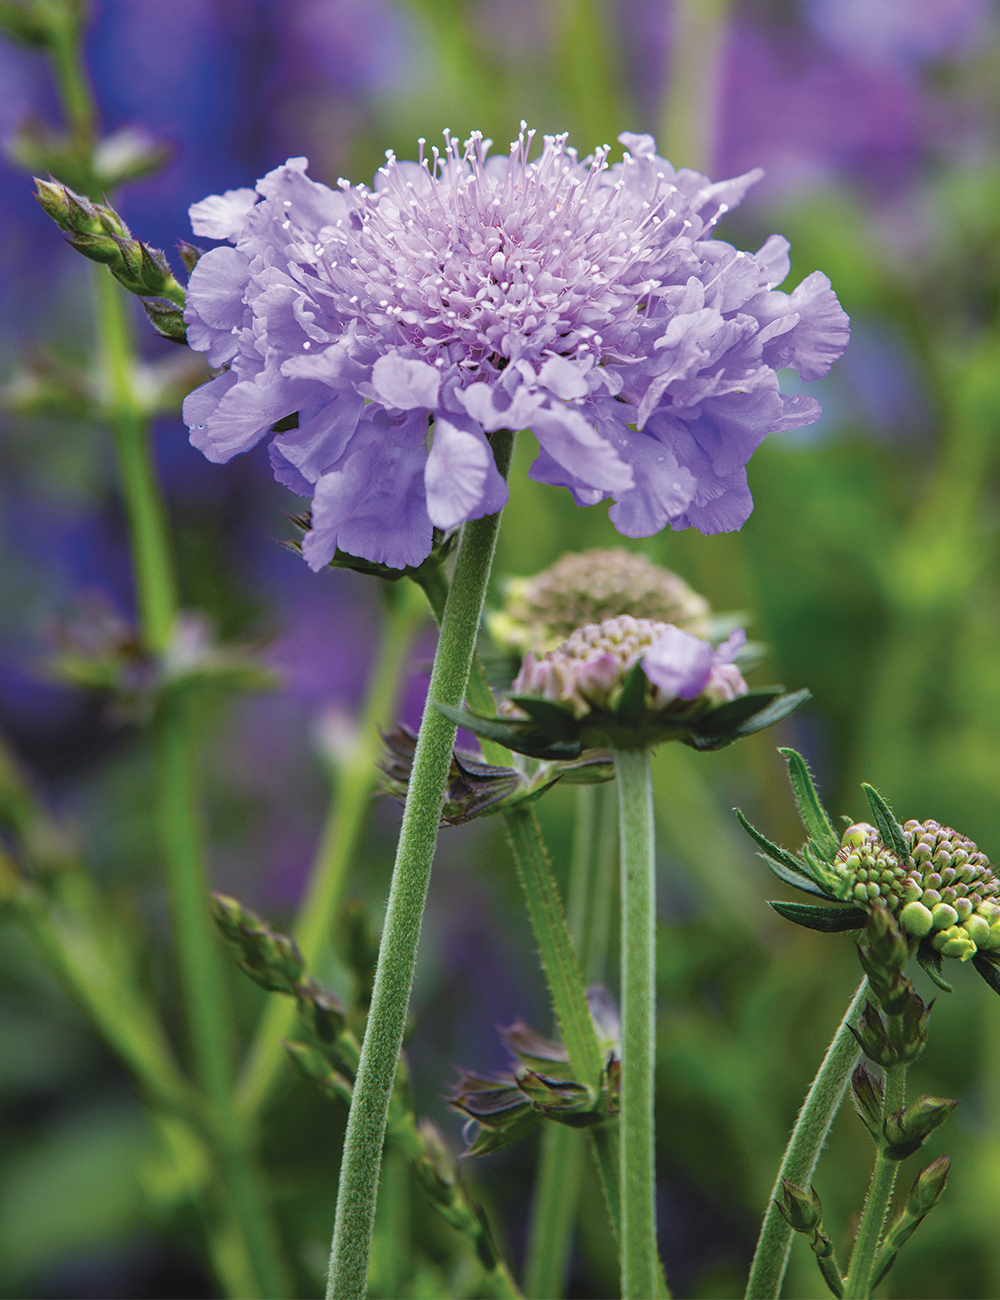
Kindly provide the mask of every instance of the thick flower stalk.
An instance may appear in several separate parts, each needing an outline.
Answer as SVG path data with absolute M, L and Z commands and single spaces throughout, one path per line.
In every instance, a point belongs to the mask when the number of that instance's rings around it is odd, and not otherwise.
M 318 570 L 340 550 L 397 568 L 419 564 L 431 550 L 434 528 L 445 530 L 501 509 L 508 492 L 491 454 L 490 437 L 499 429 L 531 428 L 542 447 L 531 476 L 569 489 L 581 506 L 613 497 L 612 520 L 628 536 L 648 536 L 668 525 L 714 533 L 739 528 L 753 509 L 744 466 L 767 433 L 811 423 L 821 410 L 812 397 L 780 394 L 776 370 L 791 365 L 807 380 L 822 376 L 848 343 L 848 322 L 825 276 L 815 271 L 789 295 L 774 289 L 789 274 L 788 243 L 775 234 L 753 255 L 713 237 L 714 226 L 760 176 L 759 170 L 718 184 L 660 159 L 651 136 L 623 134 L 624 161 L 609 165 L 607 147 L 582 162 L 563 136 L 546 137 L 540 157 L 528 161 L 534 134 L 523 129 L 506 157 L 488 157 L 489 142 L 474 132 L 463 148 L 446 133 L 444 150 L 403 163 L 390 154 L 373 185 L 325 187 L 306 176 L 306 159 L 293 158 L 250 188 L 204 199 L 190 209 L 195 234 L 234 243 L 205 253 L 191 275 L 185 316 L 190 344 L 224 372 L 188 397 L 184 411 L 195 444 L 213 461 L 224 462 L 274 431 L 270 452 L 277 479 L 313 501 L 303 555 Z

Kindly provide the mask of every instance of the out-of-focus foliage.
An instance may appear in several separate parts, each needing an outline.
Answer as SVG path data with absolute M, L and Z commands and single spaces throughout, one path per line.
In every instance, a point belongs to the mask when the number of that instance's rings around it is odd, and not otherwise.
M 849 938 L 794 932 L 764 906 L 777 889 L 729 813 L 737 802 L 775 842 L 799 842 L 775 741 L 807 753 L 832 812 L 864 816 L 860 780 L 876 783 L 902 818 L 937 818 L 1000 858 L 1000 582 L 998 576 L 1000 409 L 1000 44 L 991 7 L 973 0 L 750 0 L 711 9 L 719 26 L 692 87 L 694 121 L 715 123 L 686 156 L 721 177 L 762 163 L 769 175 L 723 234 L 748 248 L 778 229 L 792 240 L 794 283 L 819 266 L 829 275 L 855 326 L 850 350 L 822 386 L 823 421 L 800 434 L 772 435 L 750 463 L 756 510 L 739 535 L 664 534 L 640 545 L 723 610 L 745 610 L 771 655 L 754 679 L 810 689 L 814 701 L 782 727 L 715 755 L 666 746 L 653 759 L 661 837 L 658 1092 L 661 1246 L 677 1295 L 737 1295 L 791 1121 L 858 976 Z M 410 158 L 417 137 L 480 128 L 504 145 L 521 119 L 590 147 L 626 129 L 660 131 L 688 3 L 586 0 L 185 0 L 96 2 L 88 53 L 108 129 L 134 122 L 174 146 L 170 168 L 124 192 L 121 207 L 132 229 L 168 252 L 188 234 L 188 203 L 248 183 L 290 155 L 309 154 L 316 176 L 368 179 L 388 147 Z M 124 527 L 108 442 L 89 414 L 89 270 L 35 207 L 23 172 L 0 170 L 0 332 L 7 411 L 0 432 L 0 730 L 29 771 L 54 819 L 107 887 L 152 928 L 140 976 L 169 1009 L 177 1005 L 149 806 L 150 754 L 132 718 L 51 676 L 53 648 L 79 596 L 95 589 L 127 616 L 133 608 Z M 282 688 L 205 712 L 202 783 L 215 883 L 280 923 L 296 903 L 323 823 L 329 762 L 349 743 L 380 612 L 375 580 L 338 569 L 315 575 L 271 539 L 295 535 L 281 512 L 297 508 L 256 453 L 219 468 L 191 450 L 175 417 L 157 424 L 157 452 L 175 527 L 184 606 L 204 611 L 222 637 L 263 641 Z M 200 1181 L 199 1155 L 179 1131 L 147 1125 L 121 1069 L 49 976 L 16 925 L 0 924 L 0 1295 L 209 1295 L 187 1192 Z M 457 1152 L 460 1124 L 441 1102 L 457 1062 L 483 1073 L 505 1065 L 494 1027 L 519 1018 L 544 1028 L 548 1009 L 525 912 L 502 835 L 488 818 L 444 832 L 431 893 L 408 1048 L 417 1113 L 434 1117 Z M 955 1119 L 927 1152 L 954 1158 L 948 1190 L 884 1283 L 888 1297 L 991 1297 L 1000 1287 L 1000 1002 L 962 969 L 935 1009 L 927 1052 L 913 1071 L 915 1090 L 963 1100 Z M 267 1115 L 266 1153 L 301 1295 L 319 1294 L 332 1220 L 343 1113 L 288 1073 Z M 483 1277 L 394 1156 L 386 1167 L 373 1266 L 373 1296 L 477 1295 Z M 531 575 L 569 549 L 621 544 L 602 507 L 579 511 L 565 493 L 527 480 L 533 439 L 521 436 L 494 574 Z M 524 1256 L 533 1139 L 464 1168 L 514 1266 Z M 817 1172 L 826 1229 L 841 1248 L 868 1178 L 869 1138 L 845 1107 Z M 0 44 L 0 128 L 9 140 L 24 118 L 56 119 L 47 73 L 36 49 Z M 614 1255 L 595 1178 L 585 1169 L 571 1294 L 610 1295 Z M 376 922 L 384 903 L 398 814 L 386 800 L 374 807 L 350 888 Z M 199 379 L 138 319 L 151 386 L 166 404 Z M 537 805 L 558 874 L 567 871 L 576 795 L 557 787 Z M 354 1005 L 367 968 L 347 941 L 320 977 Z M 807 1244 L 796 1239 L 786 1296 L 819 1293 Z M 401 716 L 417 721 L 432 640 L 419 643 Z M 248 1033 L 266 994 L 234 977 L 242 1026 Z M 70 419 L 45 406 L 55 383 L 75 396 Z

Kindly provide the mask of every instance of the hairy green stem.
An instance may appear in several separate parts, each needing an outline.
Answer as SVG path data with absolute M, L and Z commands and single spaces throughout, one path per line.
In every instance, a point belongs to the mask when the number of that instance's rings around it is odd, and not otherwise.
M 655 1208 L 654 1070 L 655 1066 L 655 857 L 651 770 L 648 749 L 616 750 L 615 767 L 618 784 L 620 824 L 622 936 L 621 941 L 622 1060 L 621 1081 L 621 1240 L 623 1300 L 646 1300 L 655 1294 L 658 1267 Z
M 875 1258 L 885 1226 L 900 1162 L 889 1157 L 881 1148 L 877 1153 L 845 1283 L 844 1300 L 869 1300 L 872 1288 L 871 1279 Z M 882 1114 L 884 1120 L 904 1106 L 907 1065 L 903 1062 L 885 1071 L 885 1088 Z
M 345 1137 L 327 1291 L 328 1300 L 360 1300 L 365 1294 L 380 1163 L 387 1114 L 409 1001 L 425 899 L 431 871 L 456 727 L 436 709 L 436 703 L 458 707 L 465 693 L 499 528 L 499 514 L 472 521 L 464 526 L 444 614 L 413 764 L 382 936 L 369 1016 Z M 493 436 L 494 453 L 502 474 L 508 473 L 515 435 L 503 430 Z
M 564 1293 L 583 1166 L 585 1134 L 568 1126 L 552 1123 L 544 1125 L 534 1198 L 524 1287 L 528 1296 L 558 1300 Z M 610 782 L 603 786 L 580 786 L 576 793 L 577 809 L 568 893 L 568 928 L 573 947 L 578 955 L 584 984 L 594 977 L 592 968 L 603 968 L 606 958 L 611 889 L 606 873 L 608 840 L 603 814 L 615 785 Z
M 575 1079 L 590 1088 L 596 1096 L 600 1087 L 603 1061 L 572 944 L 533 806 L 523 804 L 506 811 L 505 821 L 519 876 L 559 1025 Z
M 848 1026 L 861 1012 L 869 992 L 868 979 L 863 977 L 838 1027 L 800 1110 L 777 1175 L 756 1247 L 745 1294 L 746 1300 L 777 1300 L 785 1277 L 793 1230 L 777 1208 L 784 1178 L 804 1189 L 811 1185 L 817 1162 L 861 1052 Z
M 306 893 L 293 931 L 308 970 L 317 972 L 329 948 L 333 928 L 377 780 L 377 763 L 382 747 L 380 729 L 390 724 L 414 634 L 425 617 L 426 605 L 412 584 L 385 584 L 385 611 L 375 661 L 351 753 L 342 761 L 333 763 L 330 807 Z M 256 1114 L 266 1104 L 286 1059 L 281 1040 L 290 1036 L 296 1023 L 296 1005 L 290 998 L 270 997 L 267 1003 L 246 1061 L 238 1095 L 239 1106 L 246 1115 Z

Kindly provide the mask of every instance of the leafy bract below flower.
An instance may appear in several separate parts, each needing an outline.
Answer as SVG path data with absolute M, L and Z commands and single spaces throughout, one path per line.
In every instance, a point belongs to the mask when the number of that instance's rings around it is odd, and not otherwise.
M 529 163 L 532 134 L 523 130 L 507 157 L 487 157 L 489 142 L 474 133 L 463 149 L 447 135 L 444 153 L 400 163 L 390 154 L 372 189 L 341 182 L 335 191 L 308 178 L 305 158 L 291 159 L 256 185 L 199 201 L 190 209 L 195 233 L 235 243 L 205 253 L 192 273 L 187 298 L 188 342 L 225 372 L 189 396 L 184 406 L 193 441 L 212 461 L 224 462 L 275 430 L 270 456 L 279 482 L 314 500 L 303 556 L 317 570 L 340 550 L 397 568 L 419 564 L 430 551 L 433 533 L 498 510 L 508 497 L 487 439 L 500 428 L 531 428 L 542 447 L 531 476 L 569 489 L 581 506 L 614 497 L 611 517 L 622 534 L 645 537 L 669 524 L 713 533 L 738 528 L 753 509 L 744 467 L 765 434 L 814 422 L 821 409 L 812 397 L 780 395 L 776 370 L 791 365 L 807 380 L 822 376 L 847 345 L 848 322 L 825 276 L 815 271 L 789 295 L 774 290 L 789 273 L 788 242 L 775 234 L 752 256 L 712 237 L 714 226 L 760 176 L 759 170 L 719 184 L 660 159 L 651 136 L 624 134 L 625 160 L 609 166 L 605 148 L 581 163 L 564 136 L 546 137 L 541 155 Z
M 782 750 L 809 838 L 797 855 L 771 843 L 738 812 L 741 823 L 763 850 L 761 855 L 778 878 L 798 889 L 846 906 L 832 908 L 788 902 L 770 904 L 783 916 L 809 928 L 827 932 L 861 929 L 875 909 L 886 908 L 891 913 L 929 974 L 945 989 L 940 974 L 942 956 L 971 962 L 992 987 L 1000 993 L 1000 878 L 973 841 L 933 820 L 910 820 L 900 825 L 884 799 L 869 785 L 864 786 L 876 824 L 854 823 L 838 836 L 817 794 L 804 759 L 793 750 Z
M 646 556 L 620 548 L 595 548 L 582 552 L 569 552 L 532 578 L 513 578 L 506 583 L 504 609 L 490 613 L 487 622 L 493 640 L 507 649 L 538 655 L 555 649 L 579 627 L 623 614 L 669 623 L 701 636 L 710 631 L 709 603 L 676 574 L 650 561 Z
M 500 718 L 491 719 L 438 706 L 450 718 L 476 734 L 493 739 L 511 749 L 541 759 L 568 759 L 592 748 L 641 748 L 674 738 L 698 749 L 716 749 L 783 718 L 808 697 L 806 690 L 788 696 L 780 686 L 749 690 L 734 662 L 746 639 L 741 628 L 719 647 L 670 624 L 623 615 L 577 629 L 562 645 L 539 660 L 530 651 L 499 710 Z

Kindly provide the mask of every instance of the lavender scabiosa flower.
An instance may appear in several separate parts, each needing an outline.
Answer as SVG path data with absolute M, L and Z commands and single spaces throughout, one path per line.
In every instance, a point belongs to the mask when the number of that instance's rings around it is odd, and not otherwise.
M 194 443 L 213 461 L 224 462 L 281 426 L 269 449 L 278 481 L 312 499 L 312 523 L 302 554 L 318 570 L 340 549 L 396 568 L 420 563 L 431 550 L 433 533 L 500 510 L 508 492 L 493 460 L 489 436 L 502 428 L 531 428 L 542 448 L 530 474 L 540 481 L 568 487 L 581 506 L 614 497 L 611 518 L 625 536 L 648 536 L 668 525 L 711 533 L 739 528 L 753 509 L 744 466 L 767 432 L 810 424 L 820 413 L 815 399 L 780 394 L 776 370 L 791 365 L 807 380 L 822 376 L 847 345 L 848 322 L 825 276 L 815 271 L 789 295 L 774 290 L 789 271 L 787 242 L 775 234 L 753 255 L 713 237 L 714 226 L 760 176 L 759 170 L 719 184 L 660 159 L 651 136 L 624 134 L 625 159 L 610 166 L 607 146 L 582 162 L 563 136 L 546 137 L 540 157 L 528 162 L 534 133 L 522 130 L 508 157 L 488 157 L 489 142 L 475 132 L 462 148 L 445 133 L 445 149 L 406 163 L 389 154 L 371 189 L 341 181 L 335 191 L 308 178 L 305 158 L 292 159 L 249 188 L 207 198 L 190 209 L 195 234 L 233 242 L 204 254 L 191 276 L 187 300 L 188 341 L 225 372 L 189 396 L 184 409 Z

